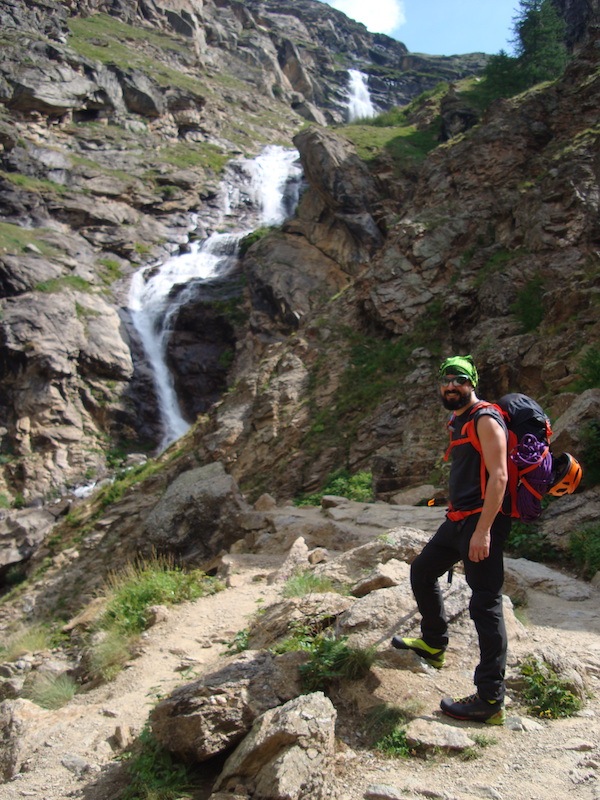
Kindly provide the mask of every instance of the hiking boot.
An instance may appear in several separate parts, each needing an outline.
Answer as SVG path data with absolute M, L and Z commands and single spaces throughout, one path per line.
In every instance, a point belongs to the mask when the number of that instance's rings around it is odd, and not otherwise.
M 445 648 L 437 648 L 429 646 L 422 638 L 404 638 L 397 636 L 393 636 L 391 643 L 394 648 L 402 650 L 410 650 L 423 659 L 434 668 L 440 669 L 445 662 Z
M 476 693 L 467 697 L 455 700 L 449 697 L 442 699 L 440 706 L 442 711 L 447 715 L 456 719 L 498 725 L 503 725 L 505 720 L 505 709 L 502 701 L 489 701 L 481 698 Z

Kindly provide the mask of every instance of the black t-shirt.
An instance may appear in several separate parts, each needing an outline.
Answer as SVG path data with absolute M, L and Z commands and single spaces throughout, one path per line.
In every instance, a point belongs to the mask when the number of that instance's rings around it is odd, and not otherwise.
M 469 441 L 453 447 L 451 453 L 451 466 L 449 482 L 449 498 L 453 509 L 464 511 L 480 508 L 483 502 L 481 480 L 481 456 Z M 462 429 L 469 420 L 474 420 L 476 427 L 478 418 L 484 415 L 490 416 L 497 421 L 504 431 L 508 439 L 508 434 L 506 426 L 500 412 L 489 406 L 451 418 L 451 427 L 452 441 L 464 438 Z M 486 482 L 489 475 L 486 470 Z

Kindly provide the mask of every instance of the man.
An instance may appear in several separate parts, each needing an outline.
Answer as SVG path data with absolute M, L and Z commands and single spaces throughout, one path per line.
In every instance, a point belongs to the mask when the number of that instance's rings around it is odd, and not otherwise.
M 443 667 L 448 640 L 447 621 L 438 578 L 462 559 L 466 580 L 472 592 L 469 610 L 479 638 L 480 660 L 474 675 L 477 693 L 458 700 L 446 697 L 440 702 L 443 713 L 455 718 L 502 725 L 505 719 L 504 704 L 507 639 L 502 607 L 503 561 L 503 545 L 511 525 L 511 518 L 501 513 L 507 485 L 507 430 L 501 415 L 494 407 L 481 402 L 475 394 L 479 375 L 471 356 L 455 356 L 445 360 L 438 371 L 442 404 L 453 413 L 449 423 L 451 438 L 449 453 L 452 459 L 449 483 L 450 505 L 445 520 L 411 566 L 411 584 L 421 616 L 421 638 L 393 637 L 392 644 L 395 648 L 412 650 L 437 669 Z

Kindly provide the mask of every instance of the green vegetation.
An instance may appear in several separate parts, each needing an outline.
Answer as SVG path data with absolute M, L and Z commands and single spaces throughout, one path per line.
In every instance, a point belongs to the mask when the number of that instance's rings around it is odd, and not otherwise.
M 398 123 L 383 127 L 378 116 L 372 120 L 366 120 L 361 124 L 346 125 L 342 130 L 343 135 L 354 144 L 360 158 L 368 162 L 384 153 L 391 157 L 392 161 L 397 164 L 409 167 L 419 165 L 426 157 L 429 152 L 438 146 L 439 123 L 420 131 L 415 124 L 400 123 L 402 117 L 398 116 Z M 391 112 L 386 112 L 385 118 L 392 122 Z M 402 110 L 398 110 L 398 114 L 402 115 Z
M 520 0 L 519 4 L 520 8 L 515 19 L 514 34 L 515 57 L 508 56 L 504 50 L 491 58 L 484 72 L 484 89 L 490 101 L 498 97 L 510 97 L 542 82 L 557 79 L 562 73 L 567 63 L 568 57 L 565 42 L 565 24 L 561 18 L 552 0 Z
M 92 291 L 92 286 L 87 280 L 75 275 L 69 275 L 58 278 L 52 279 L 38 283 L 34 288 L 38 291 L 44 293 L 56 293 L 64 291 L 66 289 L 72 289 L 77 291 L 86 292 Z
M 102 622 L 103 629 L 113 629 L 125 634 L 140 634 L 147 626 L 147 611 L 150 606 L 158 604 L 172 605 L 216 593 L 224 588 L 220 582 L 199 570 L 184 572 L 167 559 L 159 558 L 152 561 L 131 564 L 121 573 L 109 577 L 110 598 Z
M 517 298 L 511 308 L 521 325 L 522 331 L 525 333 L 535 330 L 540 324 L 544 317 L 544 308 L 543 301 L 544 285 L 543 280 L 540 276 L 536 276 L 527 282 L 518 294 Z
M 126 635 L 115 629 L 110 629 L 89 648 L 86 654 L 87 671 L 89 679 L 108 682 L 114 679 L 131 659 L 135 650 L 137 637 Z
M 51 257 L 59 253 L 56 249 L 44 241 L 43 237 L 45 229 L 41 228 L 33 229 L 27 229 L 15 224 L 4 222 L 0 222 L 0 253 L 8 253 L 18 255 L 26 251 L 29 246 L 35 246 L 45 257 Z
M 145 727 L 128 756 L 127 771 L 129 778 L 129 784 L 120 795 L 121 800 L 186 800 L 193 796 L 190 792 L 191 788 L 197 780 L 192 767 L 181 763 L 158 743 L 149 729 Z
M 109 486 L 101 490 L 98 494 L 98 500 L 102 509 L 122 499 L 130 487 L 139 483 L 160 471 L 164 465 L 150 459 L 146 463 L 127 469 L 123 469 L 117 472 L 114 482 Z M 111 464 L 110 455 L 107 458 L 107 463 L 111 466 L 115 466 L 116 462 Z M 114 450 L 109 452 L 114 454 Z
M 579 391 L 584 391 L 591 388 L 600 388 L 600 347 L 593 345 L 586 349 L 580 359 L 578 369 L 580 377 L 575 388 Z
M 506 549 L 511 555 L 542 563 L 555 561 L 559 560 L 560 553 L 548 540 L 546 535 L 537 529 L 534 525 L 514 520 L 506 544 Z
M 374 498 L 372 480 L 372 473 L 368 471 L 361 471 L 352 475 L 345 469 L 335 471 L 329 476 L 323 489 L 319 492 L 303 496 L 294 501 L 296 506 L 319 506 L 324 495 L 334 495 L 361 502 L 372 502 Z
M 114 259 L 108 258 L 102 258 L 98 262 L 102 268 L 99 273 L 102 280 L 105 285 L 110 285 L 124 276 L 119 262 Z
M 520 670 L 524 683 L 522 694 L 525 701 L 529 706 L 529 713 L 535 716 L 550 719 L 554 719 L 571 716 L 582 708 L 582 701 L 573 691 L 568 681 L 558 675 L 546 661 L 531 655 L 526 658 L 520 665 Z
M 231 643 L 226 646 L 226 654 L 229 655 L 242 652 L 248 649 L 249 639 L 249 632 L 246 628 L 237 632 L 234 637 Z
M 302 687 L 304 692 L 309 693 L 316 691 L 327 692 L 333 684 L 347 680 L 358 680 L 365 677 L 376 659 L 376 650 L 375 646 L 366 649 L 348 647 L 346 637 L 337 639 L 325 633 L 318 635 L 314 638 L 308 651 L 310 655 L 309 661 L 299 666 Z
M 374 749 L 378 750 L 381 754 L 391 758 L 407 758 L 415 754 L 414 748 L 410 747 L 407 741 L 406 734 L 406 730 L 404 726 L 400 726 L 395 728 L 376 742 Z
M 282 593 L 284 597 L 303 597 L 312 593 L 336 592 L 333 583 L 329 578 L 316 575 L 312 572 L 308 570 L 297 573 L 287 580 Z
M 27 687 L 26 696 L 39 706 L 48 709 L 57 709 L 63 707 L 74 697 L 78 690 L 78 686 L 75 680 L 66 674 L 58 675 L 59 676 L 43 674 L 39 676 L 35 676 L 28 688 Z
M 239 255 L 242 256 L 246 253 L 251 246 L 269 233 L 275 229 L 271 226 L 263 226 L 253 231 L 241 239 L 239 245 Z
M 367 716 L 366 732 L 370 746 L 380 754 L 390 758 L 406 758 L 416 753 L 407 745 L 405 728 L 407 723 L 413 718 L 413 714 L 397 707 L 385 703 L 372 709 Z
M 581 571 L 584 578 L 591 579 L 600 569 L 600 525 L 593 525 L 571 534 L 569 545 L 569 552 L 575 564 Z
M 200 570 L 185 572 L 176 566 L 167 558 L 158 557 L 149 561 L 142 561 L 128 565 L 121 573 L 109 575 L 106 607 L 97 624 L 98 630 L 103 632 L 88 649 L 86 656 L 88 679 L 108 681 L 113 679 L 131 658 L 137 645 L 139 634 L 145 630 L 148 624 L 148 610 L 151 606 L 160 604 L 169 606 L 216 593 L 225 587 L 217 580 L 207 576 Z
M 10 661 L 16 660 L 26 653 L 33 653 L 51 649 L 58 643 L 57 635 L 47 626 L 38 624 L 32 626 L 23 628 L 11 635 L 6 642 L 0 649 L 3 659 Z
M 582 459 L 584 467 L 583 476 L 583 480 L 586 486 L 590 487 L 600 483 L 600 420 L 594 419 L 587 423 L 583 428 L 581 433 L 582 453 Z
M 219 175 L 231 157 L 215 145 L 207 143 L 195 143 L 187 142 L 168 145 L 160 149 L 160 164 L 169 164 L 174 167 L 185 170 L 195 168 L 209 169 Z
M 416 345 L 412 336 L 395 339 L 381 339 L 362 335 L 353 331 L 346 331 L 349 344 L 349 357 L 347 366 L 340 378 L 340 383 L 333 400 L 327 407 L 314 412 L 313 425 L 305 439 L 304 446 L 309 450 L 320 451 L 327 446 L 335 446 L 353 437 L 362 419 L 383 400 L 386 394 L 400 385 L 401 377 L 408 372 L 408 357 Z M 324 359 L 319 367 L 324 370 L 328 368 Z M 319 380 L 316 373 L 312 380 Z
M 30 177 L 21 173 L 7 172 L 0 170 L 0 179 L 6 180 L 14 185 L 27 191 L 40 194 L 44 192 L 49 192 L 61 194 L 66 192 L 66 187 L 48 179 L 38 179 Z
M 177 86 L 202 97 L 207 92 L 206 87 L 198 80 L 184 72 L 189 59 L 189 48 L 188 43 L 173 35 L 158 32 L 147 27 L 135 27 L 106 14 L 96 14 L 88 17 L 69 17 L 70 38 L 68 43 L 75 51 L 86 58 L 106 64 L 114 64 L 128 71 L 135 69 L 142 71 L 162 86 Z M 181 63 L 180 70 L 166 66 L 167 56 L 178 58 Z

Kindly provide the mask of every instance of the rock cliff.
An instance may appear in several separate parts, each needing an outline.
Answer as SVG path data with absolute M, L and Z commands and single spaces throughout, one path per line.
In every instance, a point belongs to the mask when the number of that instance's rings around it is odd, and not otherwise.
M 580 447 L 584 425 L 598 416 L 597 389 L 582 401 L 576 390 L 581 360 L 597 344 L 598 140 L 597 4 L 567 3 L 574 57 L 562 79 L 469 115 L 455 114 L 460 80 L 482 68 L 485 56 L 439 57 L 410 54 L 401 43 L 369 32 L 325 4 L 304 0 L 291 3 L 226 1 L 40 3 L 0 2 L 4 59 L 0 67 L 0 219 L 2 479 L 4 504 L 34 505 L 74 484 L 103 478 L 119 453 L 155 448 L 161 436 L 153 383 L 126 304 L 132 273 L 189 246 L 192 214 L 198 215 L 197 238 L 219 227 L 218 184 L 226 162 L 276 141 L 298 148 L 307 187 L 293 216 L 247 249 L 234 271 L 201 297 L 191 294 L 173 321 L 167 357 L 184 414 L 194 428 L 180 448 L 193 448 L 195 464 L 221 460 L 251 499 L 267 489 L 283 499 L 320 487 L 337 468 L 373 470 L 377 495 L 385 499 L 402 487 L 436 478 L 444 418 L 430 383 L 439 356 L 457 350 L 473 352 L 483 370 L 483 393 L 493 397 L 515 388 L 537 395 L 557 421 L 578 402 L 582 415 L 560 426 L 559 446 Z M 372 142 L 376 128 L 345 125 L 349 68 L 367 74 L 373 102 L 381 111 L 404 104 L 443 79 L 452 83 L 440 106 L 448 111 L 446 132 L 416 156 L 399 156 L 400 136 L 377 148 Z M 413 137 L 438 135 L 438 109 L 426 101 L 412 109 Z

